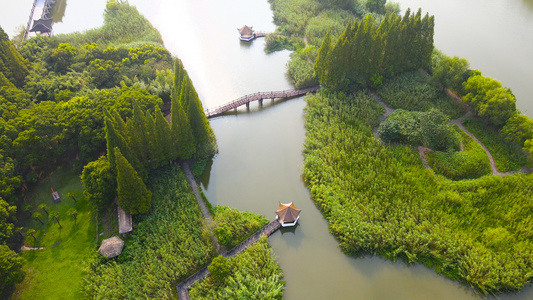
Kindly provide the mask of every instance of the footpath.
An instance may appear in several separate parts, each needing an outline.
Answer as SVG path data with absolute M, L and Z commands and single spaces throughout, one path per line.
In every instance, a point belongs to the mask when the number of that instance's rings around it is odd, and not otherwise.
M 232 249 L 226 252 L 224 248 L 219 245 L 213 233 L 213 219 L 209 210 L 204 200 L 200 195 L 197 184 L 188 161 L 181 161 L 181 165 L 186 176 L 187 180 L 203 214 L 211 234 L 210 235 L 212 243 L 218 254 L 226 257 L 230 257 L 242 253 L 245 249 L 259 240 L 261 236 L 266 235 L 268 236 L 280 228 L 281 226 L 280 222 L 276 219 L 272 221 Z M 205 267 L 200 270 L 185 280 L 179 283 L 176 287 L 179 299 L 182 300 L 186 300 L 190 299 L 188 291 L 193 284 L 203 279 L 209 275 L 208 267 Z

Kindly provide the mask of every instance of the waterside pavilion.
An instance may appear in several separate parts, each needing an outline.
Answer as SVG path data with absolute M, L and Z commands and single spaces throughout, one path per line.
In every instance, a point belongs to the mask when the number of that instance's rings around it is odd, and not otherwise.
M 279 206 L 276 212 L 276 219 L 278 219 L 282 227 L 286 227 L 295 226 L 299 219 L 299 215 L 301 211 L 301 210 L 296 208 L 293 204 L 292 202 L 285 204 L 279 202 Z
M 239 39 L 243 41 L 250 41 L 254 39 L 255 37 L 255 31 L 253 30 L 253 26 L 249 26 L 245 25 L 243 27 L 239 28 L 238 27 L 239 35 L 240 33 Z

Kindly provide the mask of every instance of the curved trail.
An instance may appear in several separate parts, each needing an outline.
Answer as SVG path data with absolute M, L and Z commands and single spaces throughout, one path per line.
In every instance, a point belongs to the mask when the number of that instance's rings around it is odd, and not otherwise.
M 180 164 L 184 172 L 193 193 L 199 205 L 210 232 L 210 238 L 217 253 L 225 257 L 230 257 L 242 253 L 248 247 L 256 242 L 264 235 L 268 236 L 277 230 L 281 227 L 281 223 L 276 219 L 270 222 L 229 251 L 219 245 L 216 238 L 213 233 L 213 220 L 211 214 L 199 192 L 198 187 L 190 166 L 190 161 L 181 161 Z M 208 267 L 206 266 L 183 281 L 176 286 L 178 297 L 181 300 L 186 300 L 190 299 L 188 291 L 193 284 L 209 275 Z
M 500 172 L 497 168 L 494 158 L 487 147 L 472 133 L 462 124 L 463 119 L 473 116 L 470 108 L 467 104 L 463 102 L 461 98 L 449 89 L 446 89 L 447 94 L 451 96 L 456 101 L 460 103 L 465 109 L 466 113 L 460 117 L 450 121 L 446 124 L 455 124 L 464 132 L 468 135 L 482 147 L 488 156 L 491 168 L 492 174 L 499 176 L 505 176 L 518 173 L 533 173 L 533 168 L 528 168 L 524 167 L 521 169 L 516 171 Z M 387 119 L 390 114 L 396 110 L 391 108 L 385 104 L 385 102 L 377 96 L 377 94 L 371 91 L 368 91 L 378 103 L 384 107 L 386 112 L 381 117 L 380 123 Z M 419 146 L 417 148 L 424 167 L 428 169 L 432 169 L 427 160 L 426 153 L 434 151 L 425 147 Z M 379 140 L 378 131 L 379 126 L 373 129 L 374 137 Z

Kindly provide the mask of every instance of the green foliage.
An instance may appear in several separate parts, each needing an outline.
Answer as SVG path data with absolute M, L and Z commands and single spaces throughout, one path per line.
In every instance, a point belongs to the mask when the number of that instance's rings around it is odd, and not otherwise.
M 527 166 L 531 166 L 531 161 L 528 160 L 527 156 L 523 153 L 518 145 L 508 141 L 504 137 L 498 133 L 497 129 L 487 125 L 481 120 L 474 118 L 470 118 L 463 121 L 463 125 L 479 139 L 488 149 L 494 158 L 498 171 L 503 172 L 518 170 L 523 167 Z
M 487 175 L 491 173 L 491 169 L 487 154 L 481 146 L 469 136 L 457 128 L 456 127 L 457 132 L 461 134 L 462 139 L 462 143 L 464 147 L 464 151 L 457 151 L 451 150 L 444 152 L 439 151 L 427 154 L 428 162 L 435 172 L 453 180 L 472 179 Z
M 502 128 L 501 132 L 505 137 L 507 141 L 513 142 L 519 145 L 523 145 L 526 140 L 533 138 L 533 119 L 521 114 L 517 113 L 507 120 L 506 125 Z
M 137 228 L 131 236 L 123 252 L 116 261 L 103 261 L 95 256 L 86 271 L 83 281 L 83 298 L 117 298 L 138 299 L 143 298 L 157 299 L 172 298 L 176 284 L 194 273 L 209 261 L 214 251 L 209 240 L 203 236 L 204 227 L 202 214 L 183 173 L 177 164 L 159 170 L 150 180 L 149 186 L 153 193 L 152 209 L 149 214 L 143 215 L 136 219 Z
M 407 144 L 415 146 L 422 145 L 435 150 L 458 150 L 460 145 L 460 140 L 450 127 L 444 124 L 448 120 L 439 110 L 432 109 L 427 112 L 411 112 L 399 109 L 391 114 L 380 126 L 378 130 L 378 134 L 383 141 L 387 143 L 398 143 Z
M 463 85 L 464 91 L 466 94 L 463 98 L 463 100 L 471 105 L 476 113 L 478 115 L 499 128 L 503 127 L 508 119 L 516 113 L 516 99 L 509 88 L 502 87 L 501 82 L 494 79 L 480 75 L 473 75 Z
M 313 64 L 314 59 L 312 60 L 308 59 L 309 55 L 312 55 L 313 50 L 309 48 L 304 48 L 306 49 L 301 49 L 295 52 L 291 53 L 291 59 L 288 63 L 288 75 L 290 80 L 292 81 L 296 88 L 303 88 L 311 86 L 315 86 L 319 83 L 314 73 Z
M 317 64 L 326 70 L 314 70 L 318 74 L 326 74 L 320 84 L 343 90 L 350 90 L 351 85 L 368 86 L 370 78 L 380 75 L 392 75 L 424 68 L 429 66 L 433 49 L 433 39 L 434 17 L 427 14 L 422 18 L 421 10 L 414 14 L 408 9 L 403 18 L 393 14 L 387 14 L 379 23 L 370 15 L 354 23 L 349 23 L 342 34 L 326 57 L 319 55 L 319 59 L 326 63 Z
M 55 36 L 58 40 L 66 42 L 77 47 L 83 46 L 87 44 L 94 43 L 105 45 L 113 44 L 118 45 L 141 41 L 158 43 L 162 45 L 163 43 L 160 33 L 155 29 L 145 17 L 141 15 L 134 6 L 130 6 L 127 1 L 119 0 L 111 0 L 107 2 L 104 17 L 104 24 L 102 27 L 85 31 L 83 34 L 79 33 L 64 34 Z
M 444 88 L 442 89 L 449 88 L 457 92 L 462 92 L 462 88 L 463 82 L 467 80 L 469 75 L 469 64 L 467 60 L 455 56 L 452 58 L 445 55 L 437 49 L 435 49 L 432 56 L 432 76 L 430 81 L 435 85 Z
M 23 270 L 24 259 L 18 256 L 15 252 L 10 249 L 5 245 L 0 245 L 0 294 L 2 293 L 4 288 L 12 285 L 16 283 L 20 283 L 24 278 L 25 274 Z
M 217 285 L 224 283 L 229 274 L 231 266 L 227 258 L 223 256 L 219 255 L 218 256 L 214 258 L 210 265 L 209 264 L 208 268 L 210 275 L 210 280 Z
M 262 237 L 258 242 L 250 246 L 242 253 L 230 259 L 224 265 L 229 264 L 229 268 L 228 273 L 224 272 L 225 278 L 223 282 L 212 280 L 213 272 L 210 277 L 195 284 L 190 291 L 190 295 L 191 299 L 207 299 L 212 300 L 216 299 L 220 300 L 225 299 L 282 299 L 282 291 L 285 283 L 281 279 L 283 275 L 280 268 L 272 254 L 272 250 L 267 241 L 267 237 Z
M 0 87 L 12 84 L 19 87 L 23 85 L 24 79 L 28 73 L 27 63 L 22 57 L 13 44 L 9 39 L 8 35 L 4 31 L 0 26 Z
M 0 245 L 6 243 L 11 237 L 13 233 L 14 225 L 12 222 L 15 220 L 16 207 L 10 205 L 0 197 Z
M 413 111 L 427 111 L 432 108 L 436 108 L 446 115 L 452 120 L 461 116 L 465 113 L 463 106 L 451 97 L 428 83 L 428 78 L 418 71 L 398 75 L 385 81 L 382 87 L 376 90 L 381 99 L 391 107 L 397 109 L 403 109 Z
M 83 193 L 86 199 L 95 207 L 100 210 L 103 210 L 110 205 L 117 192 L 117 188 L 116 177 L 113 175 L 117 172 L 111 169 L 110 164 L 105 156 L 101 156 L 98 160 L 88 163 L 84 168 L 81 176 L 81 180 L 83 185 Z
M 152 194 L 146 187 L 144 183 L 135 170 L 127 160 L 121 153 L 119 148 L 115 148 L 115 154 L 117 173 L 117 197 L 119 205 L 126 212 L 133 214 L 145 213 L 151 208 L 151 200 Z
M 385 5 L 387 1 L 385 0 L 367 0 L 366 3 L 366 8 L 371 12 L 379 14 L 385 14 L 386 12 L 386 10 Z
M 319 48 L 328 31 L 333 41 L 336 41 L 343 32 L 348 22 L 355 21 L 355 17 L 346 10 L 328 10 L 310 19 L 305 29 L 305 35 L 309 44 Z
M 279 26 L 276 29 L 276 33 L 286 36 L 303 36 L 308 20 L 312 17 L 318 15 L 320 9 L 320 5 L 317 1 L 301 0 L 269 0 L 273 14 L 274 23 Z
M 240 212 L 234 208 L 223 206 L 216 206 L 214 209 L 214 234 L 220 244 L 224 245 L 228 250 L 234 247 L 243 241 L 252 234 L 267 224 L 268 224 L 268 220 L 262 216 L 257 215 L 250 212 Z
M 285 36 L 279 35 L 275 33 L 271 33 L 266 36 L 265 52 L 269 53 L 277 51 L 280 51 L 284 49 L 291 50 L 296 50 L 300 46 L 302 46 L 303 42 L 297 39 L 291 39 Z
M 72 64 L 74 58 L 77 54 L 77 49 L 73 47 L 67 43 L 60 43 L 57 48 L 52 50 L 53 51 L 47 53 L 44 58 L 48 66 L 50 66 L 53 71 L 59 73 L 63 74 L 67 72 L 68 67 Z
M 328 220 L 330 230 L 337 238 L 343 251 L 354 256 L 377 254 L 393 260 L 402 259 L 408 262 L 421 262 L 450 278 L 461 281 L 485 293 L 500 291 L 519 290 L 531 281 L 533 245 L 531 235 L 533 225 L 530 221 L 531 190 L 533 183 L 532 174 L 517 174 L 504 177 L 486 176 L 474 180 L 451 181 L 424 168 L 416 151 L 406 147 L 386 146 L 373 138 L 371 129 L 375 127 L 382 111 L 374 100 L 360 92 L 349 100 L 317 93 L 307 99 L 304 178 L 317 205 Z M 499 229 L 491 233 L 490 228 L 504 228 L 507 232 Z

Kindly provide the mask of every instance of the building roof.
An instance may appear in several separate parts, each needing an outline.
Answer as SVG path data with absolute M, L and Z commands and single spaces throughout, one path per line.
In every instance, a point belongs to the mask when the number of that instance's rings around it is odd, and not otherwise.
M 238 30 L 242 37 L 243 36 L 250 36 L 254 34 L 253 26 L 249 26 L 245 25 L 241 28 L 238 28 Z
M 297 218 L 301 211 L 301 210 L 296 208 L 291 201 L 289 204 L 284 204 L 280 202 L 277 210 L 276 213 L 281 223 L 290 223 L 295 222 Z
M 33 25 L 33 26 L 30 30 L 30 32 L 35 32 L 48 33 L 52 31 L 52 24 L 53 20 L 52 18 L 46 19 L 41 19 L 43 18 L 36 20 L 34 20 Z

